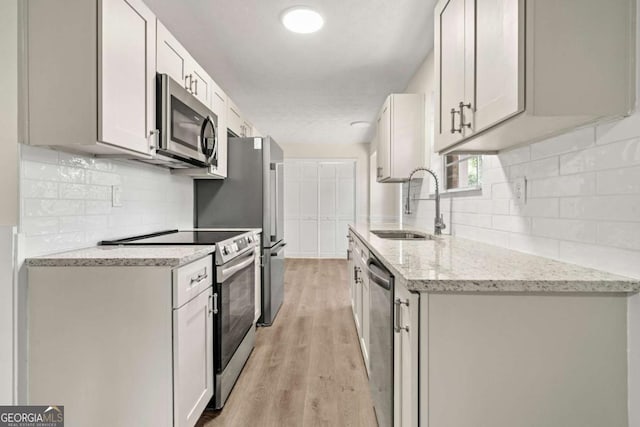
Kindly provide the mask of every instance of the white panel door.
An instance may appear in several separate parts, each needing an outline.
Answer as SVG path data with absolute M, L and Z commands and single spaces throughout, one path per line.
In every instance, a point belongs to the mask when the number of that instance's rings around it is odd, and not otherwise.
M 328 160 L 318 161 L 302 159 L 286 159 L 285 164 L 285 238 L 288 244 L 286 251 L 286 257 L 303 257 L 346 258 L 347 242 L 346 237 L 349 223 L 353 222 L 355 217 L 355 162 L 348 160 Z
M 150 150 L 148 138 L 152 129 L 155 129 L 156 18 L 141 0 L 102 0 L 100 15 L 101 24 L 99 66 L 99 119 L 98 139 L 103 142 L 138 152 L 148 154 Z
M 336 254 L 336 235 L 335 231 L 336 227 L 336 220 L 319 219 L 318 224 L 319 258 L 333 258 Z M 344 238 L 345 242 L 346 238 Z
M 318 219 L 311 220 L 307 219 L 304 219 L 299 221 L 299 256 L 304 257 L 318 257 Z

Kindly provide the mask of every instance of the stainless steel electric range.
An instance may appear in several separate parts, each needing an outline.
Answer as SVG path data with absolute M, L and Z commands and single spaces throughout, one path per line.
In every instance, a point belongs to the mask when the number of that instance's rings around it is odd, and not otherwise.
M 215 379 L 214 396 L 208 406 L 212 409 L 221 409 L 253 349 L 255 341 L 255 294 L 256 278 L 255 254 L 256 246 L 260 251 L 260 237 L 256 232 L 233 230 L 224 231 L 198 230 L 183 231 L 170 230 L 151 234 L 101 242 L 101 245 L 130 245 L 134 246 L 155 245 L 169 246 L 174 245 L 215 245 L 214 262 L 216 266 L 214 273 L 213 307 L 214 325 L 213 350 Z

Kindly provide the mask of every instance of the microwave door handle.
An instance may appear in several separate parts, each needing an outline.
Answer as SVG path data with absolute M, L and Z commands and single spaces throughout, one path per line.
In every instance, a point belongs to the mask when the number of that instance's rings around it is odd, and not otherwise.
M 207 142 L 208 138 L 205 137 L 205 132 L 208 124 L 210 123 L 213 130 L 213 134 L 214 144 L 215 146 L 216 135 L 215 126 L 214 122 L 210 116 L 207 116 L 204 120 L 201 128 L 200 137 L 201 150 L 204 155 L 208 158 L 212 155 L 213 151 L 213 147 L 210 149 Z

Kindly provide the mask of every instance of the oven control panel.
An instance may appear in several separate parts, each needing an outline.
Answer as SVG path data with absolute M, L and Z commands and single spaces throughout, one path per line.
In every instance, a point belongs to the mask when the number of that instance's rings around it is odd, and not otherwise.
M 229 261 L 238 255 L 246 252 L 250 248 L 252 248 L 259 244 L 259 240 L 253 232 L 248 232 L 246 233 L 234 238 L 219 242 L 216 246 L 216 264 L 220 265 Z

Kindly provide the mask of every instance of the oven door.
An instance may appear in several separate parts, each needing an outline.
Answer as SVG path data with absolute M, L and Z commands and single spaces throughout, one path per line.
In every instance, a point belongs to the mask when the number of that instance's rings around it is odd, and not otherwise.
M 222 373 L 247 333 L 254 323 L 255 307 L 255 259 L 253 247 L 249 251 L 227 263 L 217 267 L 216 272 L 216 293 L 214 307 L 214 358 L 216 373 Z
M 157 74 L 158 83 L 157 94 L 158 103 L 157 118 L 160 128 L 160 146 L 156 149 L 162 154 L 187 161 L 198 166 L 207 166 L 211 164 L 217 167 L 218 153 L 217 116 L 178 83 L 165 74 Z

